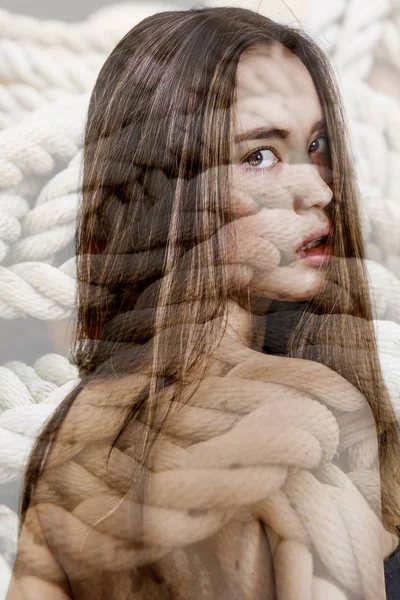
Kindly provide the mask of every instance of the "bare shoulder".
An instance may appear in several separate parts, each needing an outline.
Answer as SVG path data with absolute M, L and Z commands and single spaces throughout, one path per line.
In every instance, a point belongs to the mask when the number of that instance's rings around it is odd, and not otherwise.
M 115 445 L 114 440 L 125 424 L 130 405 L 134 400 L 140 387 L 146 384 L 145 379 L 127 377 L 117 381 L 97 381 L 80 391 L 62 423 L 48 456 L 36 490 L 36 508 L 44 534 L 51 551 L 75 585 L 82 586 L 87 580 L 100 581 L 105 572 L 116 573 L 130 573 L 140 546 L 141 504 L 135 500 L 139 494 L 132 476 L 139 468 L 134 454 L 123 435 Z
M 35 598 L 40 598 L 44 600 L 70 600 L 72 597 L 68 579 L 66 573 L 59 563 L 49 547 L 42 529 L 37 507 L 32 505 L 27 511 L 18 541 L 17 553 L 10 583 L 5 600 L 29 600 Z
M 75 460 L 80 463 L 84 453 L 93 453 L 94 447 L 99 452 L 108 452 L 126 420 L 129 410 L 138 396 L 145 388 L 148 383 L 148 376 L 130 375 L 119 378 L 101 379 L 92 381 L 83 387 L 74 400 L 64 417 L 55 435 L 45 463 L 45 479 L 55 476 L 60 480 L 60 468 L 68 468 Z

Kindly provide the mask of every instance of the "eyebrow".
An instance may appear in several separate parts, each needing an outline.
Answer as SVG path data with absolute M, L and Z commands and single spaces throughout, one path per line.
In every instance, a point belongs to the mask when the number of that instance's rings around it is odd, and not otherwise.
M 235 143 L 238 144 L 246 141 L 264 139 L 268 139 L 277 138 L 285 140 L 291 136 L 290 130 L 276 127 L 271 128 L 259 127 L 247 131 L 241 134 L 235 135 Z M 313 125 L 311 129 L 310 135 L 316 132 L 327 128 L 326 118 L 322 118 Z

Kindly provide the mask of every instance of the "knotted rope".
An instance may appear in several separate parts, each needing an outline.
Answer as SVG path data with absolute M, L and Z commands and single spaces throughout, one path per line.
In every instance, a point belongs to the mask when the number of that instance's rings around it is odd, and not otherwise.
M 163 402 L 152 432 L 140 416 L 125 432 L 107 465 L 105 438 L 111 437 L 131 396 L 150 382 L 146 373 L 91 384 L 81 392 L 62 426 L 60 442 L 46 466 L 38 508 L 42 525 L 75 586 L 90 575 L 91 587 L 102 571 L 107 571 L 116 586 L 122 572 L 152 563 L 159 574 L 158 584 L 154 583 L 153 597 L 158 597 L 161 581 L 176 591 L 179 598 L 200 597 L 199 589 L 209 590 L 222 581 L 236 589 L 236 598 L 265 598 L 265 565 L 256 561 L 267 551 L 260 541 L 257 522 L 262 521 L 270 539 L 278 597 L 283 600 L 363 597 L 367 600 L 385 599 L 383 560 L 397 547 L 398 537 L 385 531 L 380 518 L 380 492 L 376 432 L 373 416 L 362 394 L 340 375 L 321 364 L 298 359 L 261 355 L 238 343 L 228 334 L 215 352 L 213 368 L 207 377 L 186 387 L 189 403 L 175 404 L 147 462 L 141 463 L 140 441 L 146 433 L 155 434 L 173 400 L 173 387 L 163 392 Z M 217 572 L 212 575 L 186 550 L 204 542 L 217 564 Z M 126 495 L 128 481 L 140 464 L 145 466 L 148 488 L 143 497 L 136 486 Z M 239 527 L 245 527 L 247 537 L 243 546 L 234 542 Z M 144 580 L 142 597 L 147 597 L 149 581 Z M 55 537 L 57 529 L 65 534 Z
M 2 33 L 0 79 L 0 141 L 3 151 L 0 166 L 0 316 L 8 320 L 27 315 L 46 320 L 68 318 L 74 313 L 74 257 L 60 263 L 56 256 L 73 241 L 76 201 L 80 190 L 79 173 L 83 128 L 89 91 L 106 56 L 126 31 L 143 17 L 168 7 L 152 5 L 145 9 L 127 5 L 104 9 L 81 25 L 40 20 L 0 11 L 0 26 Z M 396 134 L 400 111 L 398 99 L 373 90 L 366 80 L 376 61 L 384 60 L 397 72 L 399 67 L 399 3 L 377 0 L 361 6 L 359 0 L 341 0 L 333 3 L 311 2 L 304 24 L 326 47 L 341 76 L 341 85 L 356 146 L 356 159 L 365 205 L 364 226 L 378 337 L 383 372 L 396 410 L 400 402 L 399 361 L 399 224 L 398 195 L 399 173 L 399 144 Z M 1 366 L 0 421 L 2 443 L 0 447 L 0 482 L 7 483 L 20 477 L 29 451 L 40 427 L 57 405 L 77 383 L 77 372 L 63 356 L 49 355 L 37 360 L 33 367 L 14 361 Z M 15 545 L 8 522 L 17 517 L 4 506 L 0 536 L 4 553 L 1 557 L 0 582 L 8 581 Z

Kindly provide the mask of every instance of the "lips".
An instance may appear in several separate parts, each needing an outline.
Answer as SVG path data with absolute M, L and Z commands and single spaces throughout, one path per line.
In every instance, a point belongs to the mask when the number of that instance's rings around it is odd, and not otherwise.
M 320 238 L 327 238 L 331 230 L 331 228 L 329 224 L 322 228 L 318 229 L 313 232 L 308 236 L 303 241 L 296 251 L 297 254 L 304 251 L 304 246 L 306 246 L 310 243 Z M 325 243 L 328 240 L 324 240 Z

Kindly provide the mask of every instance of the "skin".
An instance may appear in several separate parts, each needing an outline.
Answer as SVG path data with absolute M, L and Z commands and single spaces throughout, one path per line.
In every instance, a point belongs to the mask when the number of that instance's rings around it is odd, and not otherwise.
M 307 70 L 298 59 L 279 46 L 253 51 L 240 61 L 238 72 L 235 136 L 256 126 L 285 127 L 293 132 L 288 139 L 255 140 L 233 145 L 232 188 L 238 218 L 235 222 L 244 247 L 249 239 L 258 243 L 253 260 L 256 265 L 250 287 L 254 294 L 265 299 L 264 310 L 272 297 L 302 300 L 315 293 L 323 277 L 323 270 L 302 262 L 294 252 L 306 237 L 328 221 L 326 210 L 332 198 L 329 169 L 324 152 L 317 143 L 315 151 L 310 151 L 310 145 L 322 135 L 311 131 L 313 126 L 323 115 L 315 88 Z M 117 402 L 117 409 L 128 402 L 132 389 L 114 381 L 108 391 L 105 382 L 100 382 L 100 394 L 95 386 L 85 390 L 69 411 L 37 491 L 38 505 L 29 510 L 24 530 L 19 542 L 19 554 L 6 600 L 26 600 L 39 598 L 57 600 L 72 599 L 68 582 L 82 580 L 89 573 L 90 577 L 81 584 L 74 598 L 93 598 L 93 585 L 103 586 L 103 571 L 114 567 L 119 557 L 127 572 L 126 579 L 131 577 L 131 557 L 119 541 L 129 531 L 125 518 L 105 521 L 99 528 L 93 527 L 87 540 L 87 523 L 93 523 L 93 515 L 103 515 L 110 507 L 115 491 L 112 474 L 127 478 L 135 470 L 128 455 L 120 451 L 110 471 L 106 470 L 102 454 L 93 456 L 89 478 L 79 461 L 92 444 L 100 446 L 103 434 L 107 451 L 111 434 L 120 427 L 120 415 L 112 401 Z M 250 345 L 251 336 L 248 313 L 232 302 L 227 333 Z M 272 558 L 268 531 L 265 540 L 264 572 L 270 583 L 265 589 L 266 598 L 273 600 L 276 596 Z M 61 495 L 64 508 L 49 501 L 47 485 Z M 200 556 L 204 551 L 204 563 L 210 554 L 209 543 L 207 539 L 194 547 Z M 269 150 L 263 150 L 262 159 L 250 155 L 263 144 L 275 147 L 276 156 Z M 135 429 L 125 431 L 126 448 L 131 447 Z M 314 378 L 308 373 L 310 390 L 317 384 L 322 365 Z M 134 520 L 131 512 L 130 521 L 134 538 Z M 140 585 L 140 577 L 133 585 Z M 79 460 L 74 464 L 75 453 Z
M 272 298 L 296 301 L 308 300 L 316 293 L 323 281 L 325 269 L 306 263 L 295 251 L 311 233 L 330 225 L 327 208 L 332 199 L 332 174 L 327 133 L 323 126 L 315 130 L 314 125 L 324 118 L 324 114 L 311 75 L 298 57 L 278 43 L 269 48 L 265 47 L 254 49 L 241 57 L 238 67 L 234 127 L 234 138 L 232 142 L 232 193 L 239 232 L 261 237 L 264 245 L 260 254 L 260 268 L 255 270 L 250 286 L 253 295 L 259 299 L 257 314 L 265 314 Z M 289 130 L 290 134 L 285 140 L 275 136 L 242 141 L 235 138 L 250 130 L 261 127 L 266 129 L 281 128 Z M 240 337 L 249 342 L 249 325 L 245 313 L 236 305 L 232 305 L 230 323 Z M 273 267 L 261 268 L 268 251 L 265 242 L 269 244 Z

